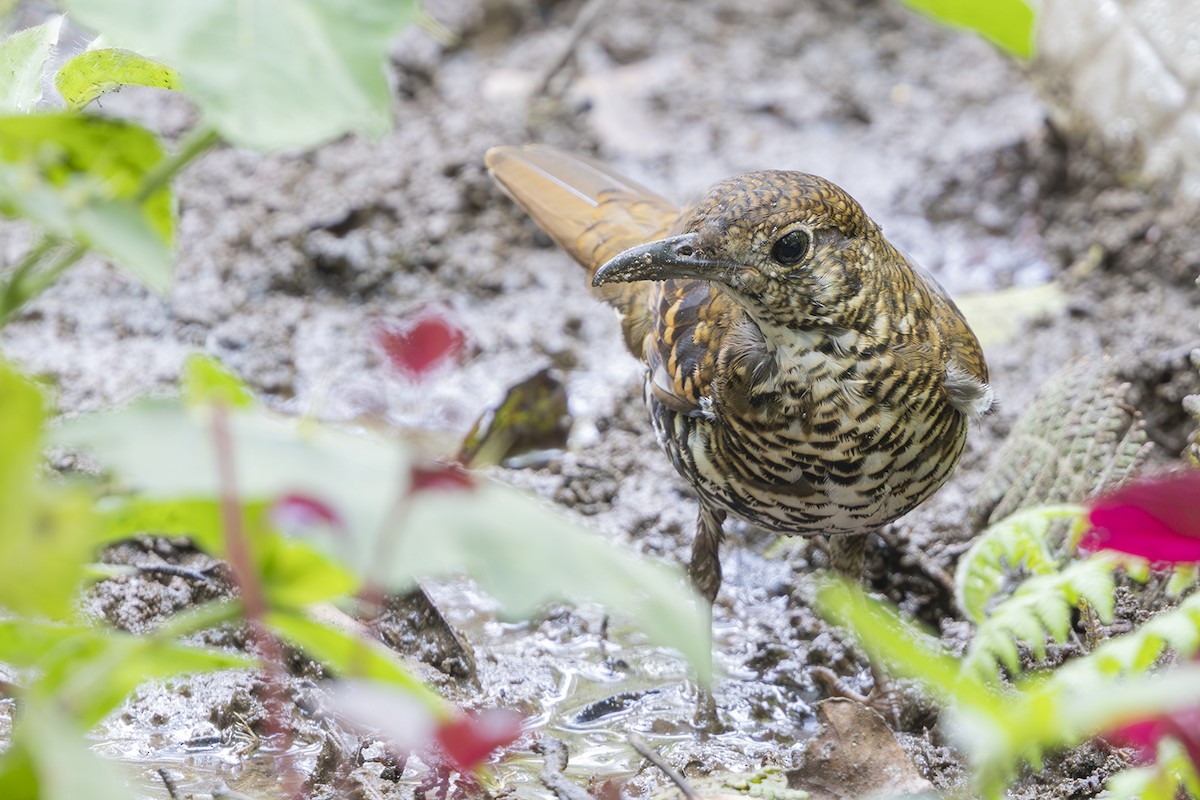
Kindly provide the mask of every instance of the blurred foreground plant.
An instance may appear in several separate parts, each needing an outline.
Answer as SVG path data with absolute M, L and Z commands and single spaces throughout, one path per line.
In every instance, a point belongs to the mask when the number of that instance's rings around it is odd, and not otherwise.
M 41 112 L 45 64 L 60 34 L 61 16 L 0 41 L 0 215 L 30 221 L 41 234 L 22 260 L 0 278 L 0 325 L 91 250 L 105 255 L 155 292 L 166 293 L 173 273 L 175 205 L 170 183 L 179 172 L 218 141 L 264 151 L 309 149 L 349 132 L 381 135 L 391 123 L 391 97 L 385 66 L 392 39 L 418 16 L 417 0 L 359 0 L 336 8 L 318 0 L 219 0 L 201 3 L 163 3 L 152 0 L 63 0 L 73 20 L 102 33 L 105 40 L 67 60 L 52 78 L 69 109 Z M 169 155 L 160 137 L 138 124 L 93 114 L 84 108 L 106 92 L 128 85 L 183 91 L 195 105 L 201 120 Z
M 52 430 L 54 444 L 89 450 L 111 473 L 114 484 L 69 483 L 38 477 L 44 411 L 39 389 L 0 363 L 0 438 L 0 578 L 0 661 L 19 669 L 13 683 L 19 710 L 12 745 L 0 760 L 0 798 L 122 797 L 125 793 L 114 767 L 91 755 L 82 736 L 144 680 L 234 667 L 264 670 L 268 695 L 282 696 L 283 643 L 298 648 L 345 684 L 332 690 L 344 714 L 371 709 L 364 726 L 385 717 L 406 748 L 439 747 L 459 769 L 470 770 L 521 732 L 513 717 L 467 716 L 450 707 L 411 673 L 397 655 L 314 612 L 318 607 L 411 587 L 417 578 L 467 574 L 497 598 L 507 615 L 526 616 L 552 600 L 592 599 L 639 625 L 653 640 L 682 650 L 700 670 L 707 669 L 707 628 L 682 575 L 604 542 L 516 492 L 445 467 L 424 463 L 400 441 L 360 437 L 317 424 L 272 415 L 255 405 L 244 387 L 209 359 L 192 360 L 184 380 L 186 400 L 147 400 L 113 411 L 75 419 Z M 78 593 L 97 547 L 141 533 L 183 536 L 231 565 L 239 599 L 182 613 L 148 636 L 138 637 L 87 625 L 77 616 Z M 222 622 L 247 623 L 258 659 L 179 644 L 180 637 Z M 301 530 L 301 538 L 280 533 L 282 522 Z M 287 737 L 282 720 L 274 733 Z
M 1195 544 L 1200 538 L 1200 470 L 1132 484 L 1084 506 L 1057 506 L 1021 511 L 984 532 L 960 562 L 955 579 L 960 606 L 978 628 L 964 655 L 956 655 L 894 610 L 846 582 L 828 582 L 818 593 L 823 614 L 852 630 L 864 650 L 895 673 L 918 682 L 943 708 L 948 732 L 969 756 L 977 790 L 987 798 L 1000 798 L 1024 762 L 1040 769 L 1044 753 L 1103 735 L 1137 747 L 1150 764 L 1121 772 L 1110 781 L 1110 797 L 1171 800 L 1181 791 L 1200 798 L 1200 664 L 1193 662 L 1154 671 L 1166 651 L 1191 660 L 1200 652 L 1200 593 L 1195 593 L 1126 634 L 1107 639 L 1085 655 L 1052 669 L 1030 669 L 1018 646 L 1025 646 L 1035 661 L 1045 657 L 1047 642 L 1065 643 L 1072 632 L 1072 615 L 1082 611 L 1110 624 L 1114 613 L 1115 574 L 1123 570 L 1134 580 L 1145 580 L 1152 566 L 1175 566 L 1167 591 L 1177 596 L 1195 586 Z M 1115 549 L 1077 557 L 1071 555 L 1081 538 L 1089 549 Z M 1014 590 L 1005 591 L 1016 569 L 1028 575 Z M 1069 525 L 1064 540 L 1057 522 Z

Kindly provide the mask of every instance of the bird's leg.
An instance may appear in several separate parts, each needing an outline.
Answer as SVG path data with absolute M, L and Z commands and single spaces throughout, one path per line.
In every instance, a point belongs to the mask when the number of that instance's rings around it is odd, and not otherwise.
M 698 523 L 688 570 L 689 579 L 698 592 L 708 600 L 710 608 L 714 602 L 722 581 L 722 574 L 719 556 L 720 545 L 724 537 L 723 524 L 726 517 L 726 511 L 711 508 L 701 499 L 699 510 Z
M 695 588 L 707 601 L 704 607 L 708 624 L 709 644 L 709 674 L 712 675 L 712 607 L 722 581 L 722 573 L 719 558 L 720 545 L 724 537 L 723 524 L 726 517 L 726 511 L 711 508 L 701 499 L 699 506 L 698 522 L 688 569 L 689 579 Z M 717 733 L 722 730 L 716 707 L 715 699 L 710 687 L 700 687 L 695 724 L 703 731 Z
M 824 683 L 830 695 L 844 697 L 876 710 L 897 729 L 900 723 L 900 714 L 896 691 L 881 665 L 873 658 L 868 655 L 868 662 L 874 683 L 870 692 L 864 695 L 851 689 L 826 668 L 814 668 L 813 675 Z M 831 568 L 846 578 L 857 583 L 863 580 L 867 545 L 870 533 L 856 534 L 841 534 L 828 537 L 828 550 Z
M 830 567 L 848 579 L 855 581 L 861 580 L 864 568 L 867 543 L 869 534 L 841 534 L 828 537 L 828 552 L 830 560 Z

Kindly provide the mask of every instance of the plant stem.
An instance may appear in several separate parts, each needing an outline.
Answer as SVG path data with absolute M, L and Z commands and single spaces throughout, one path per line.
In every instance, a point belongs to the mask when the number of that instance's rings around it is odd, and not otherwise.
M 204 125 L 189 132 L 174 154 L 161 160 L 146 174 L 133 201 L 136 204 L 144 203 L 157 191 L 167 185 L 182 169 L 217 143 L 220 139 L 218 132 L 210 126 Z
M 47 266 L 42 266 L 48 259 L 49 255 L 65 243 L 60 237 L 47 235 L 31 249 L 14 270 L 8 282 L 4 285 L 2 298 L 0 298 L 0 325 L 5 324 L 14 312 L 54 282 L 68 268 L 77 262 L 87 250 L 81 245 L 75 244 L 60 253 L 54 261 Z

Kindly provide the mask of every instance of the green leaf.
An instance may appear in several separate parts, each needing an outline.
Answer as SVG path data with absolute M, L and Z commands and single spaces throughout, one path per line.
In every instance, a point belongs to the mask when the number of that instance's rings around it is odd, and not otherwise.
M 408 467 L 408 455 L 400 442 L 379 436 L 358 436 L 329 427 L 269 414 L 261 409 L 234 409 L 228 414 L 235 455 L 235 478 L 242 502 L 269 501 L 290 493 L 310 494 L 333 506 L 354 538 L 377 537 Z M 121 479 L 125 486 L 158 499 L 193 498 L 216 498 L 220 493 L 211 426 L 206 408 L 186 408 L 179 400 L 143 400 L 120 409 L 80 417 L 51 430 L 51 440 L 59 445 L 90 450 Z M 358 550 L 343 553 L 352 569 L 365 570 L 366 561 L 355 561 Z
M 271 528 L 267 517 L 271 505 L 261 501 L 243 505 L 243 527 L 250 545 L 252 561 L 258 570 L 262 588 L 269 604 L 275 607 L 301 606 L 342 597 L 353 593 L 362 586 L 358 577 L 341 563 L 324 554 L 312 543 L 287 537 Z M 209 498 L 158 499 L 138 497 L 104 505 L 101 515 L 101 541 L 113 541 L 144 533 L 189 537 L 196 546 L 217 557 L 228 557 L 220 501 Z
M 555 598 L 591 599 L 631 620 L 657 642 L 681 650 L 703 675 L 709 663 L 709 629 L 696 599 L 677 571 L 642 560 L 604 541 L 518 493 L 489 483 L 466 493 L 420 492 L 396 544 L 380 538 L 398 493 L 406 491 L 409 460 L 400 443 L 352 435 L 324 426 L 271 416 L 260 410 L 242 409 L 230 413 L 238 486 L 244 500 L 274 498 L 293 493 L 308 494 L 329 504 L 345 523 L 346 536 L 327 540 L 354 572 L 398 585 L 411 583 L 412 576 L 467 572 L 517 616 L 531 613 Z M 202 409 L 185 409 L 179 401 L 144 401 L 116 411 L 75 419 L 54 432 L 55 443 L 91 450 L 130 487 L 160 498 L 217 496 L 219 492 L 210 431 Z
M 1064 519 L 1076 524 L 1086 519 L 1086 510 L 1079 506 L 1060 505 L 1024 509 L 992 525 L 980 535 L 959 561 L 955 575 L 956 600 L 959 606 L 974 623 L 981 624 L 988 616 L 988 605 L 1006 584 L 1011 570 L 1020 567 L 1040 575 L 1056 572 L 1055 560 L 1050 554 L 1046 539 L 1054 521 Z
M 184 400 L 188 405 L 197 406 L 213 402 L 221 402 L 232 408 L 249 408 L 255 404 L 254 395 L 246 383 L 233 373 L 216 358 L 202 354 L 192 354 L 185 362 L 182 380 Z
M 76 590 L 83 578 L 83 564 L 92 552 L 90 497 L 81 491 L 44 486 L 36 480 L 44 412 L 42 395 L 32 383 L 0 361 L 0 471 L 0 578 L 0 606 L 11 612 L 61 619 L 72 613 Z
M 125 84 L 172 90 L 181 90 L 181 82 L 177 72 L 163 64 L 143 57 L 130 51 L 115 49 L 98 49 L 85 52 L 71 58 L 64 64 L 55 77 L 55 86 L 70 108 L 79 109 L 106 93 L 118 89 Z
M 31 691 L 34 695 L 51 697 L 85 727 L 91 727 L 120 705 L 135 688 L 149 680 L 175 677 L 179 675 L 238 668 L 254 668 L 258 662 L 246 656 L 207 648 L 182 645 L 160 636 L 135 636 L 111 630 L 89 629 L 64 641 L 46 653 L 37 664 L 41 676 Z
M 1114 573 L 1117 561 L 1112 555 L 1102 554 L 1072 562 L 1060 572 L 1033 576 L 1024 581 L 1012 595 L 999 604 L 982 620 L 962 662 L 962 671 L 975 674 L 984 681 L 997 679 L 995 665 L 998 661 L 1015 674 L 1021 671 L 1016 643 L 1027 645 L 1039 660 L 1045 656 L 1047 639 L 1061 644 L 1070 635 L 1071 612 L 1085 600 L 1092 605 L 1102 621 L 1110 622 L 1114 611 Z
M 42 80 L 44 66 L 54 45 L 57 41 L 63 17 L 58 14 L 41 25 L 16 32 L 0 41 L 0 114 L 31 111 L 43 96 Z
M 75 240 L 116 260 L 149 287 L 164 292 L 169 286 L 172 271 L 173 217 L 170 189 L 162 186 L 141 203 L 140 194 L 146 176 L 163 158 L 157 137 L 142 127 L 121 121 L 68 113 L 8 117 L 0 117 L 0 214 L 29 218 L 54 235 Z
M 402 664 L 396 654 L 377 641 L 358 637 L 292 612 L 272 611 L 265 618 L 266 624 L 279 635 L 304 651 L 311 657 L 329 666 L 342 677 L 366 678 L 395 686 L 404 690 L 419 700 L 438 717 L 445 717 L 449 710 L 444 700 Z
M 312 147 L 354 130 L 379 135 L 389 128 L 391 96 L 385 69 L 390 43 L 417 15 L 417 0 L 357 0 L 351 4 L 324 0 L 212 0 L 202 3 L 163 3 L 152 0 L 66 0 L 65 5 L 77 21 L 104 33 L 113 41 L 138 52 L 159 55 L 180 72 L 186 91 L 195 99 L 210 124 L 236 145 L 268 150 Z
M 566 599 L 593 601 L 633 623 L 656 642 L 678 649 L 689 659 L 703 681 L 709 680 L 710 636 L 705 604 L 691 589 L 679 570 L 639 557 L 578 526 L 532 498 L 501 485 L 486 482 L 469 491 L 428 490 L 417 494 L 401 528 L 392 532 L 399 537 L 392 556 L 380 565 L 386 572 L 382 575 L 394 589 L 410 582 L 412 576 L 442 576 L 459 571 L 466 572 L 503 605 L 504 614 L 526 618 L 552 601 Z
M 0 441 L 3 445 L 0 449 L 0 529 L 9 530 L 28 528 L 33 512 L 32 496 L 37 467 L 40 461 L 40 445 L 45 412 L 42 394 L 33 383 L 0 360 Z
M 1023 0 L 900 0 L 903 4 L 948 26 L 970 29 L 1011 55 L 1024 59 L 1032 58 L 1034 52 L 1034 37 L 1036 18 L 1033 8 Z
M 0 795 L 9 800 L 128 800 L 130 792 L 119 765 L 95 755 L 88 742 L 85 728 L 66 714 L 51 699 L 41 699 L 25 705 L 11 744 L 0 766 Z
M 93 635 L 92 629 L 82 626 L 27 619 L 9 619 L 0 622 L 0 661 L 13 666 L 24 668 L 36 666 L 48 652 L 74 637 Z

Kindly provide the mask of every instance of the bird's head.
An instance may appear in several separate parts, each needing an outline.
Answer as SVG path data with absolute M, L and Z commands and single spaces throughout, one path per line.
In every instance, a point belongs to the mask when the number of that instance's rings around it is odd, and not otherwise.
M 726 285 L 754 319 L 790 328 L 820 325 L 852 328 L 861 327 L 863 321 L 850 319 L 861 312 L 864 297 L 877 296 L 876 288 L 890 281 L 893 264 L 904 259 L 883 238 L 880 230 L 850 195 L 825 179 L 801 172 L 767 171 L 739 175 L 713 186 L 695 206 L 683 213 L 676 228 L 678 234 L 624 251 L 603 265 L 594 276 L 593 285 L 634 281 L 694 278 Z

